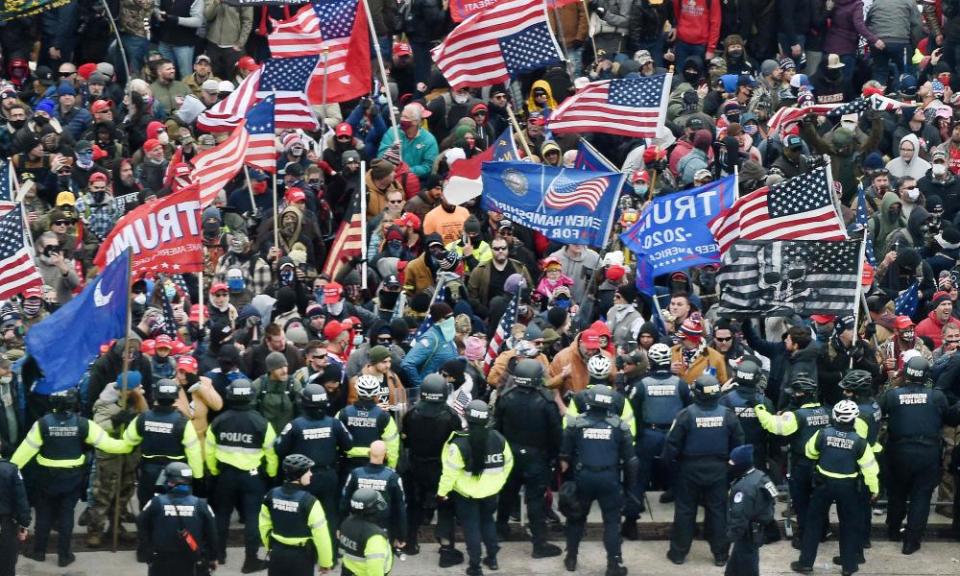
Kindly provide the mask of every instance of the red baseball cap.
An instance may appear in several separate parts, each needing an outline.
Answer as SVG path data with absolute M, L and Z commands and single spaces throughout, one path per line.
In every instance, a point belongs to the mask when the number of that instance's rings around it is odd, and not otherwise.
M 23 296 L 25 299 L 30 298 L 42 298 L 43 292 L 41 288 L 36 286 L 32 286 L 23 291 Z
M 148 339 L 141 342 L 140 349 L 141 354 L 145 354 L 151 356 L 155 354 L 156 348 L 156 341 L 152 339 Z
M 836 320 L 836 315 L 823 315 L 817 314 L 819 315 L 811 315 L 811 320 L 818 324 L 826 324 L 832 322 Z
M 300 203 L 305 202 L 306 197 L 304 192 L 299 188 L 294 187 L 287 190 L 285 194 L 285 200 L 289 203 Z
M 215 294 L 219 292 L 229 292 L 229 286 L 225 283 L 219 282 L 211 285 L 209 294 Z
M 196 359 L 191 356 L 186 355 L 178 357 L 176 367 L 188 373 L 195 374 L 198 372 L 198 364 Z
M 395 42 L 392 48 L 393 55 L 398 57 L 403 56 L 408 56 L 412 54 L 411 46 L 407 43 L 399 42 Z
M 108 182 L 108 178 L 107 175 L 101 172 L 95 172 L 90 175 L 88 180 L 88 184 L 96 182 Z
M 328 340 L 334 340 L 343 332 L 350 329 L 337 320 L 333 320 L 326 323 L 323 329 L 323 335 Z
M 415 214 L 411 212 L 403 213 L 400 218 L 395 219 L 394 223 L 397 225 L 410 227 L 416 230 L 419 230 L 421 226 L 421 221 L 419 217 Z
M 341 122 L 336 126 L 335 133 L 336 137 L 345 136 L 353 137 L 353 133 L 352 126 L 345 122 Z
M 199 322 L 199 316 L 201 308 L 203 309 L 203 314 L 204 320 L 209 320 L 209 314 L 206 306 L 198 306 L 200 305 L 191 307 L 188 319 L 189 322 Z
M 144 143 L 142 148 L 144 152 L 148 152 L 158 147 L 162 147 L 162 145 L 158 139 L 151 138 Z
M 108 100 L 98 100 L 93 103 L 90 110 L 94 114 L 113 109 L 113 104 L 112 100 L 106 99 Z
M 330 304 L 338 302 L 343 292 L 343 288 L 342 285 L 336 282 L 328 282 L 324 287 L 324 293 L 323 304 Z
M 588 349 L 600 349 L 599 335 L 596 331 L 588 329 L 582 332 L 580 338 L 580 342 Z
M 173 349 L 173 340 L 170 336 L 165 334 L 161 334 L 155 338 L 155 348 L 165 348 L 171 350 Z
M 898 330 L 903 330 L 914 327 L 914 323 L 909 316 L 904 315 L 900 315 L 895 318 L 894 324 L 894 328 Z

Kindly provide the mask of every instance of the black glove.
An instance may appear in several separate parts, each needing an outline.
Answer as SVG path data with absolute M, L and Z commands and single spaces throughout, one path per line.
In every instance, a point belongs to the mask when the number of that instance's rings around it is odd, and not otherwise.
M 849 355 L 856 363 L 863 359 L 864 355 L 864 349 L 863 342 L 858 340 L 852 346 Z
M 166 20 L 172 24 L 176 25 L 179 21 L 179 16 L 173 15 L 166 15 Z
M 116 431 L 127 425 L 136 415 L 128 411 L 124 411 L 115 415 L 110 418 L 111 423 Z

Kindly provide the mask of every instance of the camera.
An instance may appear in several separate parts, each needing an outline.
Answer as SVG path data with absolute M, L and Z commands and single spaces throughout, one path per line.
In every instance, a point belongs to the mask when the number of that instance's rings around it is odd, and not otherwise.
M 55 253 L 61 253 L 61 250 L 59 246 L 48 245 L 44 248 L 43 253 L 46 257 L 50 257 Z

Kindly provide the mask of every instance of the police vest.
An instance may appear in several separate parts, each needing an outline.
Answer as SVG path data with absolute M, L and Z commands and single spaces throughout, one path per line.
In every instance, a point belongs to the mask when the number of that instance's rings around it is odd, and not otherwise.
M 184 459 L 184 448 L 182 443 L 185 427 L 189 422 L 182 414 L 175 410 L 150 410 L 136 420 L 136 429 L 142 440 L 141 447 L 143 459 L 162 458 L 175 460 Z
M 498 472 L 504 468 L 505 462 L 505 452 L 506 440 L 499 434 L 490 432 L 487 437 L 486 456 L 483 466 L 483 474 Z M 472 471 L 472 459 L 473 457 L 468 434 L 462 433 L 453 438 L 452 442 L 456 445 L 459 450 L 464 463 L 464 469 L 468 471 Z
M 619 416 L 623 414 L 625 403 L 625 399 L 623 395 L 614 390 L 612 403 L 608 408 L 609 413 Z M 586 401 L 586 389 L 576 394 L 573 401 L 577 409 L 578 414 L 584 414 L 588 409 Z M 588 389 L 593 386 L 592 384 L 587 386 Z
M 77 467 L 82 466 L 84 462 L 84 452 L 85 440 L 88 434 L 88 420 L 74 413 L 65 414 L 61 413 L 48 413 L 39 420 L 39 428 L 43 443 L 39 451 L 38 463 L 43 464 L 43 460 L 52 461 L 67 461 L 76 462 Z
M 460 430 L 462 426 L 459 417 L 447 404 L 432 405 L 425 402 L 420 402 L 404 417 L 403 424 L 404 445 L 408 448 L 413 459 L 420 460 L 440 461 L 443 447 L 452 432 Z
M 335 430 L 336 420 L 328 415 L 317 420 L 306 416 L 302 416 L 295 419 L 288 425 L 292 429 L 285 433 L 293 438 L 290 450 L 291 454 L 303 454 L 315 462 L 316 467 L 326 467 L 333 466 L 337 461 L 337 448 L 338 444 Z
M 269 511 L 272 522 L 274 534 L 284 538 L 307 538 L 311 536 L 311 531 L 308 520 L 310 512 L 317 499 L 306 491 L 290 485 L 285 485 L 270 490 L 264 498 L 264 504 Z
M 765 397 L 754 389 L 737 387 L 719 399 L 719 404 L 730 408 L 736 415 L 744 432 L 745 442 L 755 446 L 765 438 L 765 434 L 754 409 L 757 404 L 763 404 Z
M 800 463 L 808 459 L 806 457 L 805 447 L 810 438 L 819 430 L 829 425 L 830 421 L 828 411 L 823 407 L 818 405 L 814 407 L 802 407 L 794 411 L 798 426 L 798 430 L 791 436 L 790 445 L 790 449 L 799 460 L 795 460 L 794 463 Z
M 694 404 L 687 408 L 687 413 L 690 420 L 690 428 L 687 434 L 683 451 L 683 456 L 716 456 L 726 459 L 730 453 L 729 436 L 727 429 L 727 421 L 728 407 L 718 405 L 711 407 L 704 407 Z
M 588 471 L 602 472 L 608 470 L 617 470 L 620 458 L 620 443 L 624 437 L 620 427 L 629 428 L 627 424 L 622 422 L 617 416 L 598 417 L 589 413 L 578 416 L 571 425 L 576 429 L 577 464 Z
M 876 443 L 878 438 L 880 428 L 881 412 L 878 403 L 874 401 L 857 404 L 860 411 L 859 417 L 865 421 L 868 427 L 868 430 L 866 439 L 868 444 L 872 445 Z
M 344 557 L 357 562 L 365 562 L 365 548 L 369 539 L 377 535 L 387 538 L 387 531 L 370 521 L 355 516 L 351 516 L 340 524 L 337 538 L 340 550 Z
M 153 522 L 153 536 L 151 544 L 156 553 L 183 555 L 186 550 L 184 540 L 180 534 L 180 530 L 187 530 L 202 547 L 205 542 L 205 538 L 203 519 L 203 514 L 208 505 L 206 501 L 190 494 L 159 494 L 152 499 L 144 513 L 152 511 L 150 518 Z
M 512 445 L 544 451 L 551 441 L 550 435 L 554 434 L 555 430 L 550 430 L 544 408 L 553 405 L 553 400 L 545 388 L 536 388 L 520 386 L 514 386 L 498 399 L 497 412 L 501 432 Z
M 938 442 L 941 434 L 942 422 L 942 415 L 938 409 L 933 403 L 931 390 L 917 386 L 896 388 L 892 392 L 892 402 L 887 403 L 890 439 L 894 442 L 908 438 L 925 439 Z
M 682 382 L 677 376 L 672 375 L 668 378 L 658 378 L 650 376 L 644 377 L 641 381 L 641 390 L 637 392 L 642 395 L 642 420 L 645 425 L 669 426 L 684 406 L 680 396 L 679 387 Z
M 379 407 L 375 405 L 367 409 L 360 408 L 356 404 L 345 407 L 340 413 L 340 420 L 351 434 L 353 438 L 355 447 L 363 447 L 368 446 L 373 442 L 380 439 L 390 419 L 390 415 Z
M 820 455 L 818 467 L 826 472 L 838 475 L 854 476 L 859 473 L 858 459 L 866 448 L 866 441 L 852 430 L 839 430 L 833 427 L 828 427 L 820 431 L 817 444 Z
M 245 452 L 249 450 L 262 450 L 265 439 L 268 422 L 260 413 L 250 410 L 229 410 L 216 419 L 211 426 L 219 450 L 225 452 Z

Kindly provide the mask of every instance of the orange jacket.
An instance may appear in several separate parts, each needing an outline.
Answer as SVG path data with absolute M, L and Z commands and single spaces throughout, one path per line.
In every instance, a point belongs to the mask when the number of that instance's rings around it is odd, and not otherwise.
M 578 392 L 586 388 L 589 382 L 589 376 L 586 363 L 579 350 L 579 343 L 580 335 L 578 334 L 572 343 L 557 354 L 549 366 L 548 373 L 551 378 L 558 378 L 566 365 L 570 367 L 570 373 L 566 376 L 561 378 L 557 390 L 562 394 L 568 391 Z M 611 360 L 611 372 L 609 376 L 609 385 L 614 386 L 616 374 L 616 368 L 611 355 L 604 351 L 600 351 Z

